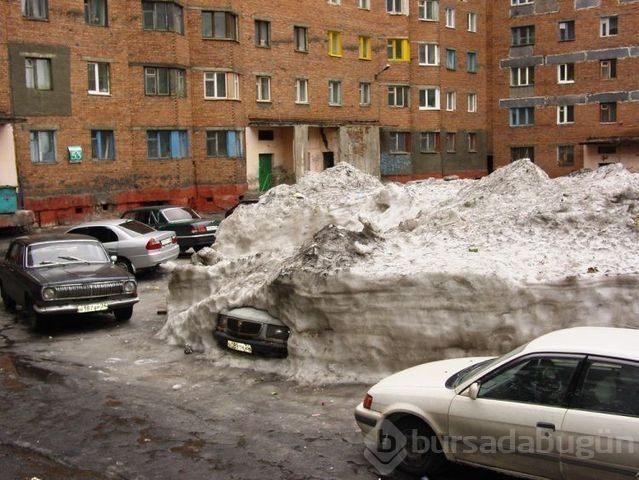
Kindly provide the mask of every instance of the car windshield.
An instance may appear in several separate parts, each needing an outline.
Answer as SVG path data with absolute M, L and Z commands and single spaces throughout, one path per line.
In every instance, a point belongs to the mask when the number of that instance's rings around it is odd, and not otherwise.
M 55 242 L 30 245 L 27 251 L 27 267 L 45 267 L 51 265 L 56 265 L 72 263 L 105 263 L 110 261 L 109 257 L 100 243 L 89 241 L 66 241 L 62 242 Z
M 155 231 L 155 229 L 148 225 L 143 223 L 136 220 L 132 220 L 119 224 L 121 228 L 137 234 L 144 234 L 149 233 Z
M 185 207 L 180 207 L 178 208 L 171 208 L 162 210 L 162 213 L 166 219 L 170 222 L 191 220 L 200 218 L 199 214 L 198 214 L 193 210 L 189 208 Z

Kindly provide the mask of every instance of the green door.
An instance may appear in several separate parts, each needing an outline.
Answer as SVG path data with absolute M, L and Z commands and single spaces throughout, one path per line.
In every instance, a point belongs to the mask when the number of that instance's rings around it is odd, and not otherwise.
M 272 154 L 259 154 L 259 169 L 258 173 L 259 177 L 259 191 L 266 191 L 271 188 L 272 184 Z

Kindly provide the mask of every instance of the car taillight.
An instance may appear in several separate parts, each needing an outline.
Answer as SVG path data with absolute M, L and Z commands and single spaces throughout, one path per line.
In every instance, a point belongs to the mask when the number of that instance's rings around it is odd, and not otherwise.
M 147 241 L 146 248 L 148 250 L 152 250 L 161 249 L 162 245 L 161 243 L 156 240 L 156 239 L 153 238 Z
M 192 226 L 191 232 L 195 234 L 196 233 L 200 233 L 205 232 L 207 231 L 206 226 L 202 225 L 196 225 Z
M 363 407 L 366 409 L 370 409 L 372 405 L 373 399 L 373 397 L 369 394 L 368 393 L 364 396 L 363 403 Z
M 177 236 L 175 235 L 171 237 L 171 242 L 172 244 L 176 244 L 178 243 L 177 238 Z

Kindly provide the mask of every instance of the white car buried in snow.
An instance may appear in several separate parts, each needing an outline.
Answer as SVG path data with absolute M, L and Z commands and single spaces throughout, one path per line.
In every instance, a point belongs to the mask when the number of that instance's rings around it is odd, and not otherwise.
M 384 379 L 370 389 L 355 410 L 355 418 L 365 436 L 366 456 L 383 475 L 397 467 L 415 475 L 434 474 L 443 469 L 447 460 L 484 467 L 527 478 L 573 480 L 604 479 L 609 480 L 639 478 L 639 329 L 599 327 L 577 327 L 547 333 L 501 357 L 442 360 L 410 368 Z

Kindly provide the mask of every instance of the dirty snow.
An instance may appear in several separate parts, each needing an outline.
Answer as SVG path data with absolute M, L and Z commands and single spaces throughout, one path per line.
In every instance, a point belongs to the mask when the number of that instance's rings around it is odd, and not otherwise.
M 238 207 L 234 214 L 222 222 L 215 245 L 194 255 L 192 266 L 173 266 L 169 287 L 168 319 L 158 335 L 167 342 L 204 352 L 217 367 L 236 366 L 277 373 L 304 383 L 373 382 L 391 372 L 429 360 L 462 355 L 495 355 L 547 331 L 574 325 L 638 326 L 639 256 L 637 246 L 639 231 L 639 177 L 617 164 L 552 180 L 529 160 L 519 160 L 479 180 L 433 179 L 406 184 L 384 183 L 343 162 L 321 173 L 308 173 L 295 185 L 282 185 L 269 190 L 257 204 Z M 249 305 L 266 310 L 292 327 L 287 360 L 261 359 L 219 349 L 211 335 L 217 312 L 225 308 Z

